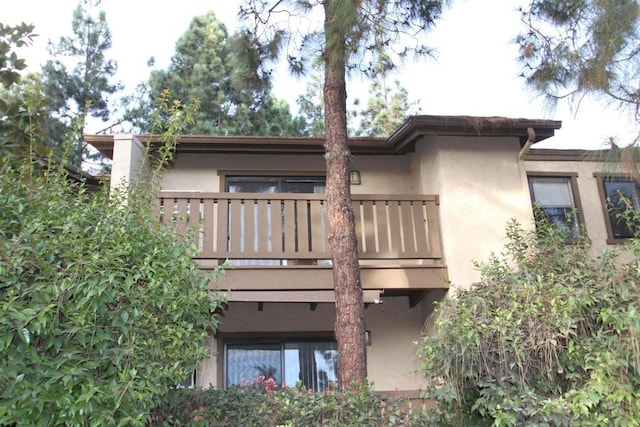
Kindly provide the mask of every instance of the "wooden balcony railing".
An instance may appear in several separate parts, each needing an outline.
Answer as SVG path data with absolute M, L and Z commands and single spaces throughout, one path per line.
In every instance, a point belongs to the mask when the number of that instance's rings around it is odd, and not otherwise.
M 157 200 L 157 208 L 160 221 L 173 227 L 179 235 L 192 237 L 199 250 L 199 259 L 256 259 L 275 260 L 306 259 L 317 260 L 330 258 L 325 194 L 222 193 L 161 192 Z M 441 260 L 437 213 L 438 197 L 431 195 L 353 195 L 352 199 L 360 259 L 380 259 L 399 260 L 414 259 Z

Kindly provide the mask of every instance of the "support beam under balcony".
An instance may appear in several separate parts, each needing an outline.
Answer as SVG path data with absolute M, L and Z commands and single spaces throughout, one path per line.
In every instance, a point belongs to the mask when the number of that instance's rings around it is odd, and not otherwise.
M 211 283 L 212 287 L 223 290 L 240 291 L 333 291 L 333 278 L 331 266 L 323 266 L 317 265 L 309 266 L 300 265 L 296 266 L 245 266 L 226 269 L 223 275 Z M 448 289 L 446 266 L 433 264 L 429 265 L 361 265 L 361 282 L 363 290 L 415 290 Z

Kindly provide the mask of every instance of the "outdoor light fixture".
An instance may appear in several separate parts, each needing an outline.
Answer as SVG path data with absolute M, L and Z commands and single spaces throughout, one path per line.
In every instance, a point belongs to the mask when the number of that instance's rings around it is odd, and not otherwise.
M 372 334 L 370 330 L 365 330 L 365 341 L 367 346 L 371 346 L 372 344 Z
M 361 178 L 360 171 L 356 170 L 352 170 L 349 174 L 350 183 L 353 185 L 360 185 L 361 183 Z

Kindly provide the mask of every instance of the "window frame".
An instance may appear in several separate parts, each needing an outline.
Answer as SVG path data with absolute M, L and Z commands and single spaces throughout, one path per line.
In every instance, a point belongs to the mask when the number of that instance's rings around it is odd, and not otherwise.
M 229 386 L 227 383 L 227 358 L 227 344 L 280 344 L 282 352 L 286 343 L 299 342 L 335 342 L 337 352 L 337 344 L 334 332 L 324 331 L 318 331 L 316 332 L 292 332 L 288 333 L 284 332 L 266 333 L 220 333 L 217 337 L 219 351 L 217 359 L 217 367 L 218 375 L 217 386 L 225 390 Z M 286 377 L 284 370 L 281 374 L 283 379 Z M 295 384 L 287 384 L 287 386 L 292 386 Z M 285 356 L 283 351 L 281 357 Z
M 557 172 L 527 171 L 527 182 L 529 190 L 531 203 L 534 209 L 536 202 L 532 185 L 532 178 L 563 178 L 568 180 L 574 207 L 576 211 L 577 233 L 572 236 L 569 240 L 572 241 L 584 237 L 584 232 L 585 222 L 581 200 L 577 182 L 578 174 L 577 172 Z
M 640 199 L 640 185 L 629 175 L 622 174 L 600 173 L 595 172 L 594 175 L 597 181 L 598 192 L 600 197 L 600 204 L 602 208 L 604 221 L 607 234 L 607 244 L 620 244 L 626 242 L 631 237 L 616 237 L 614 234 L 613 226 L 611 222 L 612 220 L 608 207 L 608 202 L 605 187 L 605 182 L 607 181 L 635 183 L 636 191 Z
M 278 171 L 274 170 L 270 171 L 260 170 L 218 170 L 219 181 L 220 183 L 220 192 L 227 192 L 227 177 L 262 177 L 266 178 L 273 177 L 305 177 L 324 178 L 326 183 L 326 171 Z

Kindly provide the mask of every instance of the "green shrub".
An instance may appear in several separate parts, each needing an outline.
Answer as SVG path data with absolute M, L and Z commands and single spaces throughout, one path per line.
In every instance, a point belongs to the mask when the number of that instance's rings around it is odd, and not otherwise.
M 149 412 L 170 387 L 176 384 L 208 354 L 203 342 L 208 332 L 215 330 L 216 322 L 213 313 L 218 304 L 207 292 L 208 280 L 192 261 L 193 248 L 178 242 L 171 231 L 156 222 L 149 209 L 140 205 L 134 192 L 125 205 L 119 196 L 109 198 L 106 190 L 90 195 L 80 185 L 69 183 L 64 173 L 52 170 L 31 174 L 5 163 L 0 176 L 0 354 L 0 425 L 18 421 L 29 424 L 106 424 L 144 424 Z
M 154 158 L 153 170 L 147 165 L 151 184 L 108 194 L 108 189 L 92 193 L 70 179 L 62 163 L 8 156 L 0 161 L 0 334 L 0 426 L 15 423 L 33 425 L 146 425 L 150 412 L 167 392 L 177 384 L 208 355 L 204 340 L 217 326 L 215 312 L 223 302 L 211 296 L 207 286 L 213 278 L 204 275 L 192 258 L 196 250 L 193 244 L 179 241 L 172 230 L 159 222 L 152 212 L 154 190 L 165 164 L 171 157 L 176 132 L 190 111 L 175 103 L 171 107 L 163 97 L 161 108 L 169 117 L 164 138 L 166 143 Z
M 438 335 L 423 337 L 419 353 L 424 365 L 424 371 L 431 384 L 430 394 L 438 403 L 438 412 L 433 419 L 443 425 L 640 425 L 640 419 L 640 242 L 635 240 L 617 249 L 594 256 L 589 242 L 583 241 L 567 243 L 567 236 L 552 227 L 540 225 L 537 231 L 525 231 L 515 222 L 508 227 L 509 242 L 502 257 L 495 256 L 478 266 L 482 274 L 482 281 L 468 290 L 459 290 L 456 297 L 443 301 L 437 309 L 436 323 Z
M 154 411 L 151 424 L 155 426 L 180 425 L 196 425 L 221 427 L 234 426 L 258 426 L 262 427 L 279 426 L 374 426 L 423 425 L 424 415 L 420 410 L 408 411 L 404 401 L 400 400 L 385 399 L 373 393 L 367 385 L 342 391 L 332 390 L 321 393 L 313 393 L 302 387 L 289 387 L 274 392 L 258 387 L 234 387 L 227 390 L 210 389 L 176 390 Z

